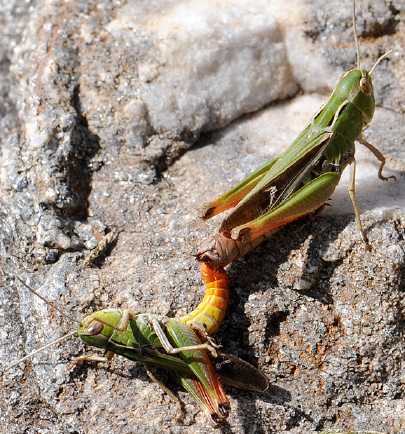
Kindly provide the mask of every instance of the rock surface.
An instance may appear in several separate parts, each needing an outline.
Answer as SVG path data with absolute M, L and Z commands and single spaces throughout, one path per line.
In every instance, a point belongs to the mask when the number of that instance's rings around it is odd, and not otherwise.
M 221 217 L 206 224 L 197 219 L 196 209 L 287 146 L 325 100 L 340 74 L 355 62 L 351 25 L 351 1 L 201 1 L 120 1 L 0 0 L 1 37 L 0 42 L 0 251 L 2 266 L 9 276 L 0 280 L 0 361 L 3 366 L 71 330 L 75 325 L 47 307 L 10 275 L 17 275 L 76 318 L 103 307 L 124 306 L 143 312 L 172 316 L 190 311 L 201 299 L 200 279 L 193 255 L 201 241 L 216 231 Z M 403 1 L 365 1 L 358 3 L 358 24 L 363 64 L 370 65 L 389 47 L 394 51 L 375 71 L 375 89 L 378 108 L 366 137 L 397 162 L 388 161 L 386 173 L 397 175 L 397 183 L 377 180 L 378 163 L 368 151 L 358 147 L 358 197 L 363 219 L 373 250 L 366 252 L 356 229 L 347 192 L 348 172 L 344 176 L 328 207 L 317 215 L 291 225 L 229 268 L 233 294 L 230 310 L 217 339 L 229 351 L 257 364 L 271 380 L 270 390 L 262 395 L 230 390 L 232 409 L 226 433 L 292 433 L 354 430 L 405 433 L 404 362 L 405 216 L 404 137 L 405 5 Z M 72 338 L 1 376 L 0 424 L 5 433 L 204 433 L 217 431 L 189 397 L 179 392 L 187 407 L 184 421 L 176 422 L 176 407 L 146 376 L 142 367 L 117 357 L 110 368 L 72 367 L 69 360 L 85 352 L 84 347 Z M 111 228 L 120 228 L 119 239 L 105 260 L 94 267 L 85 267 L 82 261 Z

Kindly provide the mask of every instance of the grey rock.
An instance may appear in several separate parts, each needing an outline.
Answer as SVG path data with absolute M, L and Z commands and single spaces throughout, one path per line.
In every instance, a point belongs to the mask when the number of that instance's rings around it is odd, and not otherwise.
M 351 2 L 297 0 L 205 2 L 145 1 L 17 1 L 0 1 L 1 36 L 0 43 L 0 269 L 0 362 L 2 367 L 77 327 L 74 321 L 99 308 L 124 306 L 164 316 L 182 315 L 197 305 L 202 296 L 199 273 L 193 257 L 198 245 L 218 228 L 220 217 L 206 223 L 197 219 L 197 208 L 286 147 L 317 111 L 341 73 L 353 64 L 355 57 L 351 27 Z M 318 214 L 287 227 L 229 268 L 233 296 L 229 312 L 217 338 L 226 350 L 258 365 L 272 381 L 269 391 L 261 395 L 230 390 L 232 410 L 227 431 L 238 433 L 291 433 L 356 430 L 404 433 L 404 281 L 405 259 L 404 96 L 404 2 L 358 2 L 358 26 L 363 62 L 368 65 L 390 47 L 394 53 L 376 69 L 375 80 L 378 108 L 366 137 L 388 155 L 386 174 L 397 176 L 397 182 L 380 182 L 376 176 L 378 164 L 368 151 L 358 147 L 358 199 L 373 252 L 366 252 L 354 223 L 345 174 L 330 204 Z M 72 337 L 0 376 L 0 427 L 6 433 L 217 433 L 188 395 L 178 391 L 186 406 L 185 420 L 176 422 L 176 407 L 156 385 L 149 382 L 141 366 L 116 357 L 111 367 L 72 366 L 71 359 L 91 350 Z M 85 267 L 85 258 L 109 229 L 120 230 L 116 245 L 98 266 Z M 73 318 L 63 317 L 28 291 L 16 277 L 21 278 Z

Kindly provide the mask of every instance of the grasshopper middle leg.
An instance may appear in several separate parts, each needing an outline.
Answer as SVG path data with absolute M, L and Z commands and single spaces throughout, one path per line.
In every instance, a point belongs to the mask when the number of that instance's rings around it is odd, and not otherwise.
M 351 170 L 351 179 L 348 190 L 349 195 L 352 202 L 353 207 L 355 215 L 355 219 L 357 227 L 366 246 L 366 250 L 371 250 L 369 242 L 362 225 L 360 215 L 360 211 L 357 203 L 356 194 L 355 180 L 356 174 L 356 161 L 357 160 L 353 159 Z

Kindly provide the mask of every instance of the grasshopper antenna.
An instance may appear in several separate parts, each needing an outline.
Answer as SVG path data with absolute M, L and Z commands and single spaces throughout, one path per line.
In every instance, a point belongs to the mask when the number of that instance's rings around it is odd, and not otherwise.
M 379 57 L 371 69 L 369 73 L 369 75 L 373 75 L 372 74 L 380 62 L 390 54 L 391 54 L 393 50 L 391 49 Z
M 49 301 L 30 286 L 23 280 L 17 276 L 15 275 L 13 276 L 2 270 L 2 274 L 10 278 L 11 279 L 15 279 L 19 281 L 23 286 L 49 306 L 53 309 L 57 311 L 64 317 L 76 323 L 80 324 L 80 321 L 79 321 L 68 314 L 60 307 L 56 305 L 56 303 Z
M 50 347 L 55 345 L 64 340 L 74 335 L 77 335 L 77 331 L 72 331 L 57 339 L 35 350 L 18 360 L 12 363 L 5 368 L 2 373 L 3 374 L 7 372 L 14 367 L 18 365 L 22 362 L 28 359 L 33 357 L 36 354 Z
M 353 29 L 355 44 L 356 48 L 357 66 L 358 69 L 361 69 L 360 60 L 360 51 L 357 33 L 356 14 L 356 2 L 357 1 L 353 0 L 353 14 L 352 18 L 353 22 Z
M 32 293 L 53 309 L 57 310 L 62 316 L 76 323 L 80 324 L 80 322 L 69 315 L 65 313 L 65 311 L 54 303 L 48 300 L 40 294 L 30 286 L 23 280 L 17 276 L 13 275 L 13 276 L 1 269 L 1 273 L 11 279 L 16 279 L 26 288 Z M 14 362 L 7 366 L 3 372 L 3 374 L 27 359 L 32 358 L 36 354 L 74 335 L 77 335 L 77 331 L 71 331 L 63 336 L 33 351 L 22 358 Z

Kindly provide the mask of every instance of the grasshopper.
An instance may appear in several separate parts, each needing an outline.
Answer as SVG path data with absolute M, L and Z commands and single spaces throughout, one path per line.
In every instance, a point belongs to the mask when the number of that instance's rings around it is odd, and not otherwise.
M 78 329 L 35 351 L 8 366 L 8 370 L 42 350 L 71 336 L 77 336 L 88 345 L 106 350 L 104 356 L 94 355 L 77 357 L 76 362 L 81 363 L 88 361 L 99 362 L 109 362 L 114 355 L 120 355 L 126 358 L 143 364 L 149 377 L 160 385 L 166 393 L 176 401 L 182 411 L 181 404 L 177 397 L 152 374 L 151 368 L 161 368 L 169 371 L 175 375 L 184 389 L 189 393 L 205 412 L 209 414 L 215 423 L 223 422 L 229 415 L 230 404 L 221 383 L 221 379 L 227 384 L 241 389 L 255 391 L 265 391 L 268 386 L 268 380 L 257 368 L 234 356 L 220 353 L 217 346 L 209 335 L 216 331 L 223 319 L 229 298 L 227 276 L 223 270 L 210 268 L 207 264 L 201 264 L 202 275 L 206 290 L 204 298 L 194 311 L 180 318 L 159 318 L 151 314 L 133 312 L 123 309 L 106 309 L 94 312 L 86 316 L 79 324 Z M 45 298 L 19 278 L 15 276 L 18 281 L 31 292 L 71 321 L 70 316 Z M 215 368 L 211 356 L 215 357 L 220 364 Z
M 217 267 L 223 267 L 245 254 L 277 230 L 291 222 L 322 208 L 334 191 L 346 166 L 351 165 L 351 179 L 348 190 L 353 206 L 356 224 L 368 251 L 370 247 L 360 219 L 360 213 L 356 199 L 355 178 L 356 174 L 355 142 L 362 144 L 371 151 L 380 162 L 378 177 L 382 180 L 395 179 L 395 176 L 386 177 L 381 174 L 386 160 L 382 153 L 365 139 L 362 133 L 372 120 L 375 108 L 372 78 L 375 68 L 390 52 L 379 57 L 369 72 L 360 66 L 360 52 L 356 28 L 355 0 L 353 2 L 353 30 L 357 56 L 357 66 L 343 74 L 328 100 L 319 110 L 305 128 L 285 151 L 259 168 L 230 190 L 204 206 L 201 217 L 208 219 L 231 208 L 235 209 L 224 219 L 217 234 L 202 244 L 196 256 L 198 260 L 209 263 Z

